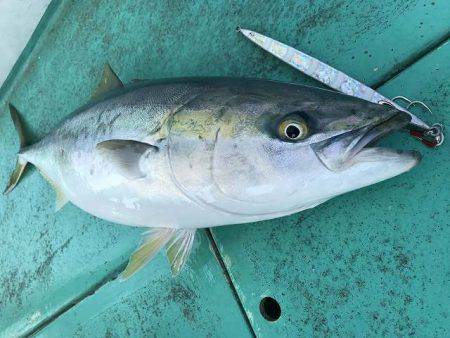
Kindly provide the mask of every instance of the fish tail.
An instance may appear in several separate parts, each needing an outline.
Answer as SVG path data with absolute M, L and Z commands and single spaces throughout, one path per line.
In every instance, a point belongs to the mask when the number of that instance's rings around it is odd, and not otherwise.
M 16 130 L 18 134 L 20 143 L 20 149 L 15 168 L 11 175 L 6 188 L 4 191 L 4 194 L 7 194 L 13 190 L 18 183 L 24 172 L 28 162 L 20 156 L 21 151 L 26 147 L 26 141 L 22 124 L 19 111 L 11 104 L 9 104 L 10 114 Z

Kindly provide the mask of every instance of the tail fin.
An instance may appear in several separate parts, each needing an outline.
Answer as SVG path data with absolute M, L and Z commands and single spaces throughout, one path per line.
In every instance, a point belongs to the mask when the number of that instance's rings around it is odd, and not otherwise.
M 7 194 L 13 190 L 19 181 L 21 177 L 25 170 L 28 161 L 23 160 L 22 158 L 18 157 L 15 168 L 13 172 L 10 177 L 8 184 L 3 194 Z M 20 118 L 20 115 L 17 109 L 11 104 L 9 104 L 10 114 L 16 130 L 18 134 L 20 142 L 20 148 L 19 153 L 26 146 L 26 142 L 22 125 Z

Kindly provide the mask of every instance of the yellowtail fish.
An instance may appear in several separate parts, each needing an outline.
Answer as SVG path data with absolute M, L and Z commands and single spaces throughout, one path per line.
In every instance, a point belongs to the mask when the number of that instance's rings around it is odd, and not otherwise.
M 92 215 L 121 224 L 148 228 L 143 242 L 131 257 L 121 278 L 129 278 L 165 246 L 174 275 L 179 272 L 189 257 L 196 229 L 265 220 L 292 214 L 318 205 L 335 196 L 382 181 L 408 171 L 420 161 L 418 152 L 396 150 L 369 146 L 377 139 L 408 124 L 412 118 L 409 114 L 394 107 L 376 104 L 332 91 L 305 86 L 262 80 L 224 78 L 200 78 L 145 81 L 125 87 L 110 67 L 106 67 L 104 76 L 91 102 L 77 110 L 56 129 L 36 144 L 28 145 L 23 134 L 18 111 L 11 105 L 11 116 L 19 133 L 21 146 L 16 166 L 5 192 L 10 192 L 18 182 L 28 162 L 35 165 L 56 191 L 58 209 L 69 201 Z

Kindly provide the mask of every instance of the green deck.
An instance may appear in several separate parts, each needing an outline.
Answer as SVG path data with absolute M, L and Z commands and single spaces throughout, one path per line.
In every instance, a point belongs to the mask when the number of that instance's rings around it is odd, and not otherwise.
M 55 214 L 53 191 L 35 169 L 30 170 L 13 193 L 0 199 L 0 336 L 10 337 L 35 333 L 44 337 L 79 336 L 202 336 L 238 337 L 253 336 L 398 336 L 441 337 L 450 336 L 450 138 L 438 149 L 429 149 L 405 135 L 396 134 L 384 142 L 391 145 L 420 150 L 424 156 L 423 162 L 412 171 L 399 177 L 334 199 L 314 209 L 274 221 L 212 229 L 212 235 L 233 285 L 228 282 L 205 231 L 198 236 L 187 268 L 176 278 L 172 278 L 165 257 L 161 254 L 138 275 L 123 284 L 115 280 L 138 241 L 141 230 L 113 224 L 97 219 L 70 205 Z M 23 113 L 29 137 L 34 141 L 47 133 L 74 109 L 86 102 L 100 77 L 103 64 L 109 61 L 125 83 L 137 78 L 162 78 L 182 76 L 224 76 L 257 77 L 307 83 L 311 81 L 256 47 L 234 30 L 238 25 L 264 33 L 309 53 L 347 72 L 389 96 L 404 95 L 425 101 L 435 113 L 426 119 L 450 125 L 450 2 L 445 0 L 423 1 L 349 1 L 339 0 L 266 2 L 254 1 L 169 1 L 121 0 L 87 1 L 53 1 L 22 57 L 0 92 L 0 182 L 5 184 L 14 164 L 18 143 L 5 103 L 13 102 Z M 278 321 L 268 322 L 259 312 L 259 301 L 269 295 L 280 303 L 282 314 Z

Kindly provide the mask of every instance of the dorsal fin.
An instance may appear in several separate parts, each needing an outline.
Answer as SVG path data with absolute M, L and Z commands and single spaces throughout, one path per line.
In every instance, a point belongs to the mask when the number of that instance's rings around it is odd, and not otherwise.
M 114 165 L 119 173 L 124 176 L 131 179 L 137 179 L 147 176 L 141 170 L 139 161 L 144 154 L 149 152 L 158 151 L 158 148 L 150 144 L 131 140 L 126 140 L 114 139 L 101 142 L 96 145 L 96 149 L 104 156 L 106 160 Z
M 118 77 L 109 64 L 106 64 L 103 71 L 103 75 L 101 80 L 91 96 L 92 99 L 98 98 L 98 97 L 103 95 L 108 92 L 114 90 L 114 89 L 123 88 L 124 86 L 122 82 Z

